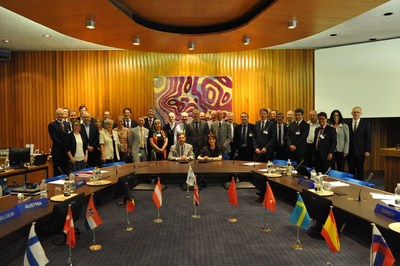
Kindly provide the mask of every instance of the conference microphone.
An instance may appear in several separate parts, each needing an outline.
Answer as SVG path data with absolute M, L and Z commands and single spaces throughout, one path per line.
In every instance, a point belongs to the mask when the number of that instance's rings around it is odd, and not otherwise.
M 57 168 L 62 175 L 64 175 L 64 174 L 60 167 Z
M 331 169 L 331 167 L 329 167 L 325 173 L 324 175 L 328 175 L 328 174 Z
M 296 166 L 295 170 L 297 171 L 298 167 L 304 162 L 304 160 L 303 158 L 297 166 Z
M 238 149 L 236 149 L 236 150 L 233 157 L 233 166 L 235 163 L 235 159 L 238 155 Z
M 32 196 L 30 192 L 27 190 L 26 189 L 26 188 L 22 186 L 14 180 L 11 181 L 17 186 L 17 187 L 22 189 L 29 197 L 25 199 L 22 200 L 24 201 L 28 201 L 26 200 L 30 199 L 32 200 Z
M 362 188 L 365 186 L 361 186 L 360 190 L 359 191 L 358 198 L 354 198 L 351 200 L 355 201 L 360 202 L 366 201 L 361 198 L 361 194 Z M 370 174 L 366 180 L 365 182 L 367 183 L 373 176 L 375 174 L 371 173 Z
M 256 162 L 262 154 L 261 152 L 257 157 L 256 156 L 253 163 L 253 167 L 255 167 L 256 163 Z
M 112 159 L 114 158 L 111 159 L 115 167 L 115 174 L 118 174 L 118 166 L 116 165 L 114 160 Z

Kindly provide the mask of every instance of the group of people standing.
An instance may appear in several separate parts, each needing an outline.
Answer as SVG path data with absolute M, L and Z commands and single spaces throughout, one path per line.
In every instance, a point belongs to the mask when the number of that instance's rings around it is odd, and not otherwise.
M 291 160 L 309 167 L 314 167 L 316 171 L 324 173 L 330 168 L 344 171 L 346 158 L 349 170 L 357 179 L 363 180 L 363 167 L 365 158 L 369 156 L 371 148 L 371 128 L 367 120 L 361 118 L 362 111 L 360 107 L 353 107 L 352 118 L 346 124 L 340 111 L 334 109 L 329 118 L 325 112 L 309 111 L 309 122 L 303 121 L 304 111 L 300 108 L 287 112 L 286 122 L 283 112 L 266 108 L 259 109 L 260 120 L 253 124 L 249 122 L 249 116 L 245 111 L 240 114 L 241 124 L 234 123 L 234 114 L 221 111 L 210 111 L 211 120 L 207 122 L 205 113 L 196 109 L 191 112 L 191 119 L 189 123 L 189 114 L 185 112 L 180 113 L 180 123 L 177 123 L 175 114 L 171 112 L 165 125 L 156 117 L 154 108 L 150 107 L 146 118 L 141 116 L 136 121 L 131 118 L 132 113 L 130 108 L 124 108 L 123 113 L 114 123 L 109 112 L 104 112 L 103 121 L 93 119 L 84 106 L 79 106 L 80 117 L 77 117 L 76 112 L 61 108 L 56 109 L 56 119 L 49 124 L 48 128 L 52 143 L 52 153 L 55 175 L 66 173 L 89 166 L 99 166 L 103 163 L 120 161 L 133 162 L 182 158 L 205 160 L 239 160 L 267 162 L 276 159 Z

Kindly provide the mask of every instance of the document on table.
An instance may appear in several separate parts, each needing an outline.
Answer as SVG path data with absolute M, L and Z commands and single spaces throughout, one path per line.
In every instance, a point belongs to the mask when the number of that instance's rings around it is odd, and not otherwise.
M 350 185 L 346 183 L 341 181 L 331 181 L 333 182 L 328 182 L 330 183 L 332 188 L 337 187 L 343 187 L 348 186 Z

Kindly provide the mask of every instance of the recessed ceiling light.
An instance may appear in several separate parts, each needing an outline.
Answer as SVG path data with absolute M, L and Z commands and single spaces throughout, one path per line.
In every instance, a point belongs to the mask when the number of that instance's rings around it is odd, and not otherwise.
M 245 45 L 249 45 L 250 43 L 250 37 L 248 35 L 244 35 L 246 36 L 243 36 L 242 40 L 242 44 Z
M 287 23 L 287 28 L 290 29 L 295 29 L 297 26 L 297 20 L 295 19 L 291 19 L 293 20 L 289 20 Z
M 338 34 L 334 33 L 329 35 L 332 37 L 338 36 L 336 35 Z
M 193 49 L 194 51 L 196 46 L 194 41 L 190 41 L 188 44 L 188 49 L 192 51 Z
M 96 27 L 96 23 L 94 19 L 87 19 L 85 23 L 86 28 L 89 29 L 95 29 Z
M 41 35 L 46 38 L 51 38 L 52 36 L 48 34 L 43 34 L 45 35 Z
M 385 15 L 383 16 L 389 16 L 393 15 L 393 12 L 388 12 L 383 14 Z
M 5 39 L 1 41 L 5 43 L 10 43 L 12 41 Z
M 133 38 L 132 44 L 136 46 L 139 46 L 141 44 L 141 40 L 139 36 L 137 36 Z

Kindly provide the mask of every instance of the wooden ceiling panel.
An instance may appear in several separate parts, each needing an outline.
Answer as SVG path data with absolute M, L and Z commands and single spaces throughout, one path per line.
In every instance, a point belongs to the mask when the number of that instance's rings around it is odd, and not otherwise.
M 57 31 L 82 40 L 123 49 L 169 53 L 207 53 L 237 51 L 261 48 L 280 44 L 304 38 L 316 34 L 369 10 L 387 1 L 384 0 L 359 0 L 355 1 L 341 0 L 278 0 L 263 12 L 244 26 L 227 31 L 209 34 L 176 34 L 163 32 L 146 28 L 136 23 L 119 10 L 108 1 L 88 0 L 48 0 L 34 1 L 12 0 L 1 0 L 2 6 L 10 10 Z M 162 1 L 150 0 L 129 0 L 128 3 L 133 3 L 143 10 L 143 15 L 151 13 L 154 8 L 161 10 L 158 14 L 161 18 L 174 23 L 181 22 L 189 26 L 196 23 L 225 20 L 230 15 L 234 16 L 250 7 L 248 6 L 259 1 L 253 0 L 231 0 L 228 6 L 224 0 L 205 0 L 201 1 L 181 0 Z M 92 16 L 96 21 L 96 29 L 88 30 L 84 27 L 87 16 Z M 299 26 L 294 30 L 288 30 L 285 23 L 292 18 L 296 18 Z M 193 40 L 197 43 L 195 51 L 188 51 L 187 44 L 189 40 Z M 132 46 L 132 38 L 138 35 L 142 41 L 141 46 Z M 252 43 L 248 46 L 242 45 L 242 39 L 244 35 L 249 35 Z

